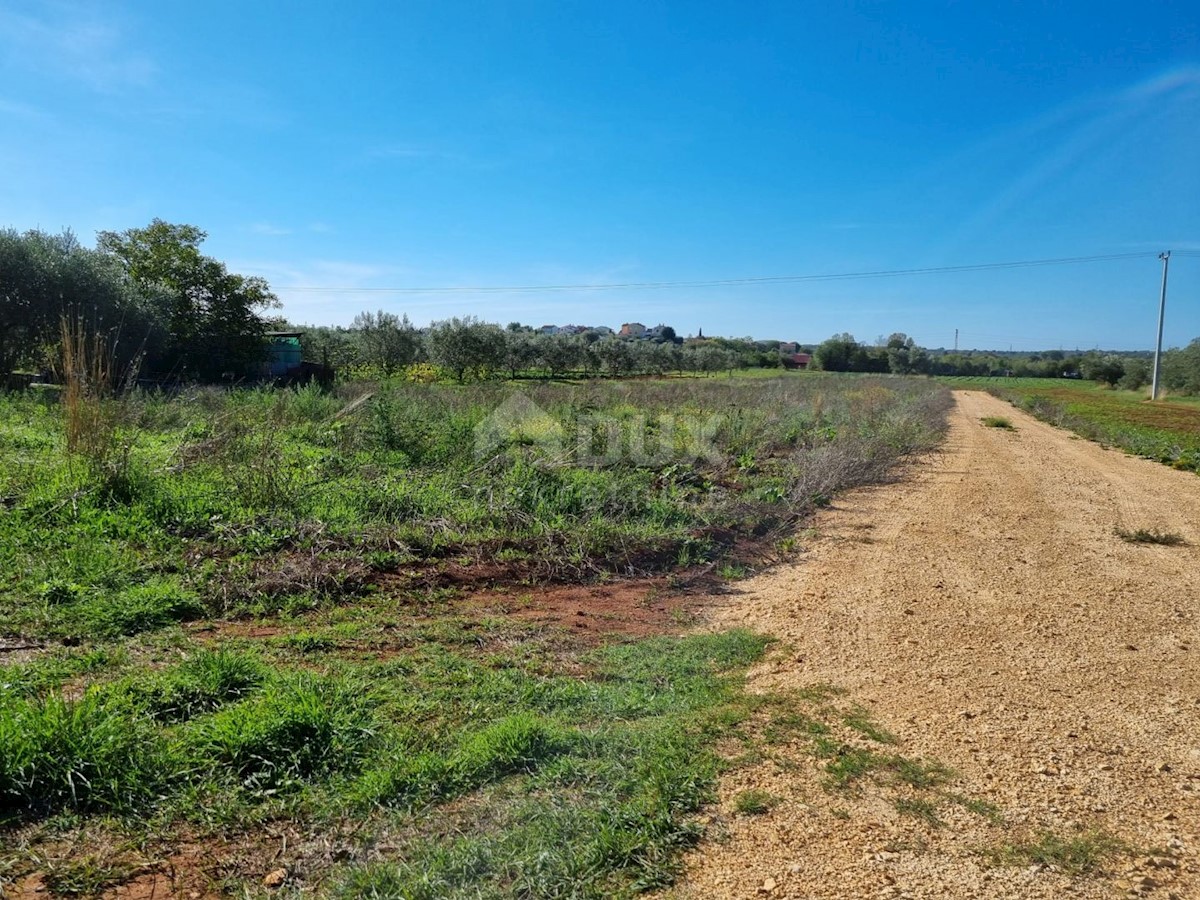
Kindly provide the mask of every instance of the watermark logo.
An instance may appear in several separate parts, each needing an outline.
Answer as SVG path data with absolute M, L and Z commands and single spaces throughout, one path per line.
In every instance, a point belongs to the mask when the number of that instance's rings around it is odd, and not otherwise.
M 594 411 L 561 420 L 551 415 L 523 394 L 517 393 L 509 397 L 474 429 L 475 456 L 480 460 L 489 459 L 512 448 L 526 448 L 538 464 L 548 467 L 573 466 L 595 468 L 624 464 L 650 468 L 660 468 L 671 464 L 701 462 L 719 466 L 725 460 L 716 443 L 725 417 L 718 414 L 704 415 L 671 414 L 619 416 Z
M 535 448 L 544 462 L 551 463 L 563 455 L 565 431 L 562 424 L 523 394 L 515 392 L 474 428 L 474 445 L 476 458 L 480 460 L 490 458 L 507 448 L 515 445 Z

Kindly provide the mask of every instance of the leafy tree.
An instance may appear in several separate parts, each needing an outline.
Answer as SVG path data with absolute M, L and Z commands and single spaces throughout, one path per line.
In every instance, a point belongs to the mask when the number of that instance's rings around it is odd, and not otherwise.
M 1110 354 L 1102 356 L 1095 354 L 1089 354 L 1082 362 L 1080 373 L 1083 378 L 1113 386 L 1117 384 L 1125 374 L 1125 368 L 1123 360 L 1118 356 Z
M 400 316 L 381 310 L 375 313 L 365 311 L 357 314 L 350 328 L 357 333 L 362 350 L 361 356 L 364 363 L 378 367 L 386 376 L 390 376 L 414 362 L 418 356 L 421 346 L 420 336 L 406 315 Z
M 914 339 L 902 333 L 894 333 L 889 338 L 886 345 L 886 357 L 889 371 L 894 374 L 906 375 L 916 373 L 927 372 L 929 367 L 929 360 L 924 350 L 916 345 Z
M 538 348 L 538 357 L 543 366 L 550 372 L 551 377 L 558 377 L 583 365 L 587 356 L 585 342 L 573 335 L 555 334 L 540 337 Z
M 505 334 L 497 325 L 481 322 L 473 316 L 437 321 L 429 330 L 426 338 L 430 357 L 433 362 L 452 372 L 457 381 L 464 382 L 468 374 L 478 378 L 486 377 L 503 366 L 505 347 Z
M 88 331 L 103 334 L 113 351 L 116 371 L 125 374 L 158 333 L 143 307 L 142 299 L 119 267 L 103 255 L 82 246 L 69 230 L 55 236 L 35 229 L 21 234 L 9 228 L 0 230 L 0 376 L 6 375 L 18 366 L 45 366 L 54 357 L 63 317 L 81 317 Z
M 199 252 L 207 233 L 192 225 L 175 225 L 156 218 L 148 227 L 129 229 L 122 232 L 100 231 L 97 248 L 118 262 L 130 280 L 142 290 L 152 315 L 165 329 L 165 344 L 147 362 L 161 374 L 197 377 L 208 380 L 257 374 L 266 355 L 265 322 L 256 311 L 279 305 L 265 279 L 229 273 L 224 263 Z
M 817 368 L 826 371 L 853 371 L 856 360 L 856 356 L 860 350 L 859 344 L 850 333 L 840 333 L 821 343 L 814 351 L 813 358 Z
M 1144 359 L 1134 357 L 1124 360 L 1124 373 L 1119 382 L 1120 386 L 1126 390 L 1138 390 L 1151 382 L 1151 368 L 1149 363 Z
M 533 364 L 537 355 L 537 350 L 534 339 L 530 333 L 520 330 L 520 326 L 512 322 L 504 334 L 503 365 L 508 371 L 511 379 L 516 379 L 519 373 Z
M 635 352 L 630 342 L 615 337 L 611 337 L 596 342 L 593 346 L 593 351 L 601 362 L 607 374 L 613 377 L 618 377 L 631 371 L 635 361 Z
M 283 318 L 267 322 L 271 330 L 298 330 L 304 332 L 301 344 L 302 358 L 305 362 L 328 365 L 340 371 L 363 364 L 364 360 L 357 334 L 348 328 L 341 326 L 324 326 L 304 325 L 296 326 Z
M 1196 338 L 1183 349 L 1173 349 L 1164 354 L 1163 365 L 1163 384 L 1171 391 L 1190 394 L 1200 394 L 1200 338 Z

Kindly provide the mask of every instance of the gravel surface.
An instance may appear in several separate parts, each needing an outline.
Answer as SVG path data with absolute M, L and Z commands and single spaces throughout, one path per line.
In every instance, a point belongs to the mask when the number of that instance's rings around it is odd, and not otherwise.
M 722 780 L 720 804 L 707 819 L 707 833 L 671 898 L 778 897 L 1150 897 L 1200 898 L 1200 642 L 1196 633 L 1200 600 L 1200 478 L 1075 438 L 983 393 L 958 392 L 946 444 L 895 484 L 852 492 L 817 518 L 815 535 L 799 561 L 747 581 L 709 616 L 711 628 L 746 627 L 777 636 L 781 643 L 751 677 L 751 690 L 773 693 L 825 682 L 845 689 L 839 708 L 857 702 L 896 737 L 895 753 L 942 762 L 956 773 L 950 785 L 922 795 L 935 805 L 939 824 L 897 808 L 898 787 L 872 781 L 849 791 L 832 789 L 807 737 L 772 744 L 758 762 L 744 762 Z M 1067 839 L 1103 832 L 1127 845 L 1082 874 L 1056 863 L 994 859 L 985 850 L 1027 841 L 1046 831 Z M 1127 543 L 1114 531 L 1155 528 L 1183 536 L 1182 547 Z M 766 791 L 778 804 L 759 816 L 736 812 L 735 799 L 749 789 Z M 947 798 L 949 792 L 994 806 L 991 818 Z M 1017 430 L 984 427 L 982 416 L 1006 416 Z

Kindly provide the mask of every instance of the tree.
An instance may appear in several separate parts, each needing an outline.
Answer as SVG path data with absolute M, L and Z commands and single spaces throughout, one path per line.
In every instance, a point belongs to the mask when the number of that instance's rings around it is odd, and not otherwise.
M 148 227 L 117 232 L 103 231 L 98 234 L 98 249 L 119 263 L 130 280 L 142 290 L 152 315 L 166 331 L 164 346 L 147 361 L 161 374 L 198 377 L 207 380 L 256 375 L 266 357 L 265 322 L 256 311 L 279 305 L 264 278 L 229 273 L 224 263 L 200 253 L 199 247 L 208 235 L 192 225 L 175 225 L 156 218 Z
M 125 375 L 146 345 L 155 343 L 157 332 L 145 311 L 141 297 L 119 267 L 102 254 L 82 246 L 70 231 L 55 235 L 36 230 L 20 233 L 9 228 L 0 230 L 0 377 L 20 366 L 42 367 L 51 362 L 56 353 L 63 318 L 82 319 L 89 332 L 103 336 L 113 352 L 115 371 Z
M 503 362 L 511 378 L 515 380 L 520 372 L 528 368 L 536 358 L 536 348 L 532 335 L 527 332 L 520 330 L 519 326 L 514 329 L 512 323 L 504 334 Z
M 929 360 L 924 350 L 916 345 L 914 339 L 902 333 L 894 333 L 888 338 L 886 346 L 886 357 L 889 371 L 894 374 L 904 375 L 929 371 Z
M 851 371 L 855 362 L 855 355 L 860 349 L 858 343 L 850 333 L 840 333 L 821 343 L 815 350 L 813 356 L 817 368 L 826 371 Z
M 350 328 L 357 333 L 362 350 L 362 359 L 366 364 L 378 367 L 385 376 L 390 376 L 414 362 L 420 350 L 420 336 L 406 315 L 401 317 L 381 310 L 375 313 L 364 311 L 356 316 Z
M 635 360 L 635 352 L 629 342 L 615 337 L 610 337 L 596 342 L 592 348 L 597 357 L 601 362 L 607 374 L 611 377 L 618 377 L 629 372 L 633 367 Z
M 573 335 L 556 334 L 541 337 L 537 348 L 538 358 L 544 367 L 548 369 L 552 379 L 582 366 L 587 355 L 585 342 Z
M 1147 360 L 1135 357 L 1125 360 L 1124 373 L 1119 383 L 1123 389 L 1135 391 L 1150 383 L 1151 379 L 1150 365 Z
M 1110 354 L 1102 356 L 1090 354 L 1081 362 L 1080 373 L 1083 378 L 1109 385 L 1111 387 L 1116 385 L 1126 373 L 1123 360 L 1118 356 Z
M 473 316 L 460 318 L 456 317 L 434 323 L 427 333 L 427 343 L 431 360 L 438 365 L 452 372 L 457 381 L 464 382 L 468 373 L 477 378 L 487 377 L 504 363 L 505 334 L 497 325 L 481 322 Z
M 1162 365 L 1162 383 L 1171 391 L 1190 394 L 1200 394 L 1200 337 L 1191 341 L 1184 349 L 1173 349 L 1164 354 Z

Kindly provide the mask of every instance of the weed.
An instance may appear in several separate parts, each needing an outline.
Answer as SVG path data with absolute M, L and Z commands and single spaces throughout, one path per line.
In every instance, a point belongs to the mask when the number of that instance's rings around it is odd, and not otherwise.
M 49 862 L 45 866 L 45 884 L 55 896 L 98 896 L 108 887 L 121 883 L 136 871 L 136 867 L 98 854 L 87 854 L 80 857 Z
M 943 784 L 952 776 L 950 770 L 936 762 L 914 759 L 897 754 L 888 754 L 839 742 L 831 737 L 822 735 L 814 738 L 813 747 L 815 755 L 824 760 L 828 787 L 845 790 L 864 777 L 871 775 L 889 778 L 917 789 L 929 789 Z
M 201 650 L 177 667 L 149 676 L 133 676 L 114 684 L 110 690 L 123 692 L 155 719 L 165 722 L 183 722 L 245 698 L 258 690 L 266 679 L 266 668 L 256 656 L 221 649 L 216 651 Z
M 869 773 L 881 770 L 886 767 L 886 759 L 873 751 L 844 744 L 820 735 L 814 742 L 814 749 L 817 756 L 826 760 L 824 768 L 828 785 L 835 788 L 844 789 Z
M 739 793 L 734 799 L 734 809 L 739 813 L 745 815 L 761 815 L 767 813 L 779 802 L 777 798 L 765 791 L 753 789 Z
M 279 645 L 300 653 L 307 654 L 328 651 L 337 648 L 337 642 L 332 638 L 308 632 L 302 632 L 288 635 L 278 639 Z
M 1072 837 L 1063 837 L 1049 831 L 1043 831 L 1030 840 L 1008 843 L 982 851 L 996 866 L 1017 866 L 1037 864 L 1055 867 L 1071 875 L 1091 874 L 1102 870 L 1105 862 L 1114 855 L 1129 852 L 1129 847 L 1122 841 L 1103 831 L 1093 830 L 1084 832 Z
M 895 736 L 872 721 L 868 711 L 860 707 L 855 707 L 843 715 L 843 722 L 849 727 L 859 732 L 871 740 L 883 744 L 893 744 L 897 743 Z
M 1115 535 L 1128 543 L 1149 544 L 1172 546 L 1186 545 L 1186 541 L 1181 534 L 1156 528 L 1139 528 L 1130 530 L 1118 527 L 1114 531 Z
M 956 793 L 947 791 L 942 794 L 946 799 L 961 806 L 968 811 L 985 819 L 993 825 L 1000 825 L 1004 823 L 1003 815 L 997 806 L 987 801 L 977 798 L 969 798 Z
M 195 767 L 209 770 L 214 777 L 232 777 L 243 787 L 253 791 L 275 789 L 339 771 L 353 771 L 359 766 L 374 736 L 377 726 L 364 704 L 361 690 L 352 685 L 293 675 L 271 683 L 255 695 L 196 722 L 185 741 Z
M 830 726 L 823 722 L 803 714 L 789 711 L 772 716 L 770 720 L 764 729 L 764 737 L 768 743 L 781 743 L 795 736 L 815 736 L 828 735 L 831 731 Z
M 79 699 L 66 699 L 53 695 L 42 698 L 13 698 L 0 705 L 0 818 L 41 815 L 62 809 L 130 811 L 153 796 L 174 768 L 166 743 L 147 717 L 125 698 L 90 689 Z
M 1016 431 L 1015 427 L 1009 418 L 1000 416 L 985 416 L 981 418 L 982 424 L 987 427 L 1005 430 Z
M 941 827 L 943 823 L 937 813 L 937 806 L 930 801 L 917 798 L 899 797 L 894 800 L 895 807 L 899 813 L 920 820 L 933 827 Z

